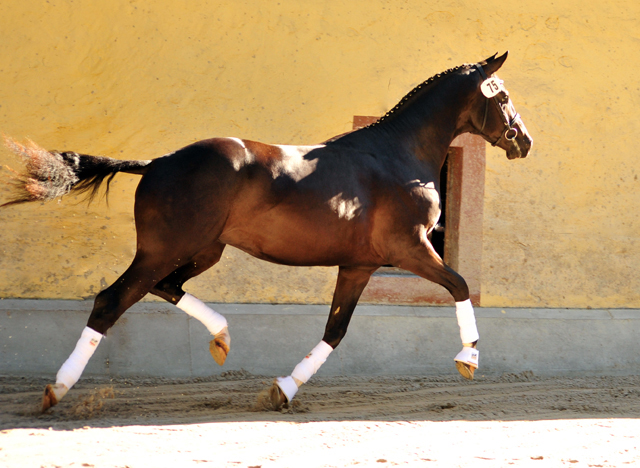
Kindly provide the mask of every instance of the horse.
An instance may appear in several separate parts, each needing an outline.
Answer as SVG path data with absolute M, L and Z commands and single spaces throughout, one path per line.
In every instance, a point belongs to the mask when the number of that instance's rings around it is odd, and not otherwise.
M 504 150 L 508 159 L 526 158 L 533 142 L 502 81 L 495 75 L 507 58 L 508 52 L 473 64 L 464 64 L 435 75 L 417 86 L 377 122 L 314 146 L 273 145 L 234 137 L 205 139 L 153 160 L 121 160 L 66 151 L 47 151 L 31 141 L 23 144 L 6 137 L 7 146 L 25 159 L 25 171 L 16 177 L 13 198 L 2 206 L 54 199 L 70 192 L 86 193 L 90 200 L 106 180 L 106 195 L 112 178 L 119 172 L 142 175 L 135 193 L 136 254 L 130 266 L 112 285 L 97 294 L 90 316 L 71 355 L 58 370 L 55 384 L 46 385 L 41 408 L 45 411 L 59 402 L 79 378 L 102 337 L 130 307 L 151 292 L 201 321 L 214 336 L 209 345 L 213 360 L 223 366 L 231 345 L 228 323 L 223 316 L 183 289 L 184 283 L 216 264 L 228 244 L 262 260 L 290 266 L 338 266 L 338 277 L 322 341 L 286 377 L 277 377 L 268 391 L 275 410 L 289 403 L 302 385 L 312 377 L 344 337 L 356 305 L 372 274 L 384 264 L 400 268 L 445 287 L 454 299 L 463 349 L 453 360 L 460 375 L 471 380 L 479 364 L 478 333 L 467 284 L 461 276 L 443 262 L 428 239 L 440 216 L 440 172 L 454 137 L 467 132 L 482 136 L 487 142 Z

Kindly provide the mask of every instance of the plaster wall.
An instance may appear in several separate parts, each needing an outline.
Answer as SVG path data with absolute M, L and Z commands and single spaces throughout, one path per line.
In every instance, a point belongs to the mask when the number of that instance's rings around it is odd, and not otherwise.
M 382 115 L 413 87 L 434 74 L 465 62 L 474 62 L 508 49 L 511 53 L 500 74 L 536 143 L 525 161 L 508 161 L 500 150 L 487 149 L 480 305 L 487 307 L 640 308 L 640 286 L 636 270 L 640 256 L 636 208 L 640 203 L 636 142 L 640 88 L 640 4 L 633 0 L 589 4 L 572 0 L 549 2 L 523 1 L 511 8 L 498 0 L 409 2 L 400 0 L 306 1 L 134 1 L 88 2 L 33 0 L 0 4 L 0 131 L 17 139 L 30 138 L 45 147 L 129 159 L 155 158 L 199 139 L 215 136 L 235 136 L 274 143 L 297 144 L 317 143 L 351 128 L 353 115 Z M 0 297 L 36 299 L 89 299 L 125 271 L 136 247 L 132 211 L 137 176 L 120 175 L 114 180 L 108 204 L 98 200 L 88 207 L 73 197 L 42 205 L 11 207 L 0 211 Z M 229 303 L 324 303 L 330 301 L 336 275 L 334 268 L 290 268 L 262 263 L 229 247 L 219 265 L 189 283 L 189 291 L 207 301 Z M 5 150 L 0 150 L 0 164 L 19 165 Z M 11 175 L 3 167 L 0 177 Z

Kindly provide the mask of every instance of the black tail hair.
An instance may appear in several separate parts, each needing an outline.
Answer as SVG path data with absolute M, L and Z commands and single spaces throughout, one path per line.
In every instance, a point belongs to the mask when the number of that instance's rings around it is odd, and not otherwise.
M 48 201 L 62 196 L 70 192 L 88 193 L 87 197 L 90 202 L 97 194 L 101 185 L 106 180 L 108 185 L 104 196 L 108 193 L 110 183 L 116 173 L 123 172 L 143 175 L 147 170 L 151 160 L 139 161 L 125 161 L 112 158 L 84 155 L 73 152 L 67 152 L 47 151 L 28 139 L 27 144 L 22 144 L 4 135 L 5 145 L 16 154 L 22 158 L 25 168 L 24 172 L 20 173 L 8 168 L 14 175 L 11 177 L 14 190 L 14 194 L 11 200 L 1 205 L 0 207 L 35 201 Z

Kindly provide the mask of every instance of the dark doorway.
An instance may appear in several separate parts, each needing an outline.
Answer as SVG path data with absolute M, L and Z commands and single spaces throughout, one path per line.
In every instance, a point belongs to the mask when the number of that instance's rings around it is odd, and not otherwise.
M 445 239 L 446 217 L 446 206 L 448 183 L 448 173 L 450 152 L 446 156 L 440 175 L 440 198 L 441 212 L 439 221 L 434 230 L 432 231 L 430 240 L 434 248 L 441 258 L 445 259 Z

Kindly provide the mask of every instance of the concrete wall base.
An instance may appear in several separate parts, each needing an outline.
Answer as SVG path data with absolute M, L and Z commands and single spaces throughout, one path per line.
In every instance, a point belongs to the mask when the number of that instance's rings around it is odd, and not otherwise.
M 232 340 L 232 349 L 224 367 L 216 366 L 208 351 L 209 333 L 203 325 L 169 304 L 146 302 L 133 306 L 108 333 L 91 360 L 84 375 L 119 376 L 151 376 L 181 378 L 215 375 L 226 371 L 243 369 L 253 374 L 273 376 L 290 374 L 293 368 L 321 339 L 328 312 L 326 305 L 208 304 L 228 318 Z M 477 308 L 476 313 L 480 335 L 480 376 L 531 371 L 537 375 L 634 375 L 640 373 L 640 356 L 636 334 L 640 327 L 640 310 L 526 309 Z M 439 375 L 456 374 L 452 359 L 461 348 L 454 307 L 373 306 L 363 304 L 357 308 L 346 337 L 317 375 Z M 88 318 L 92 301 L 0 300 L 0 375 L 54 375 L 73 349 Z

